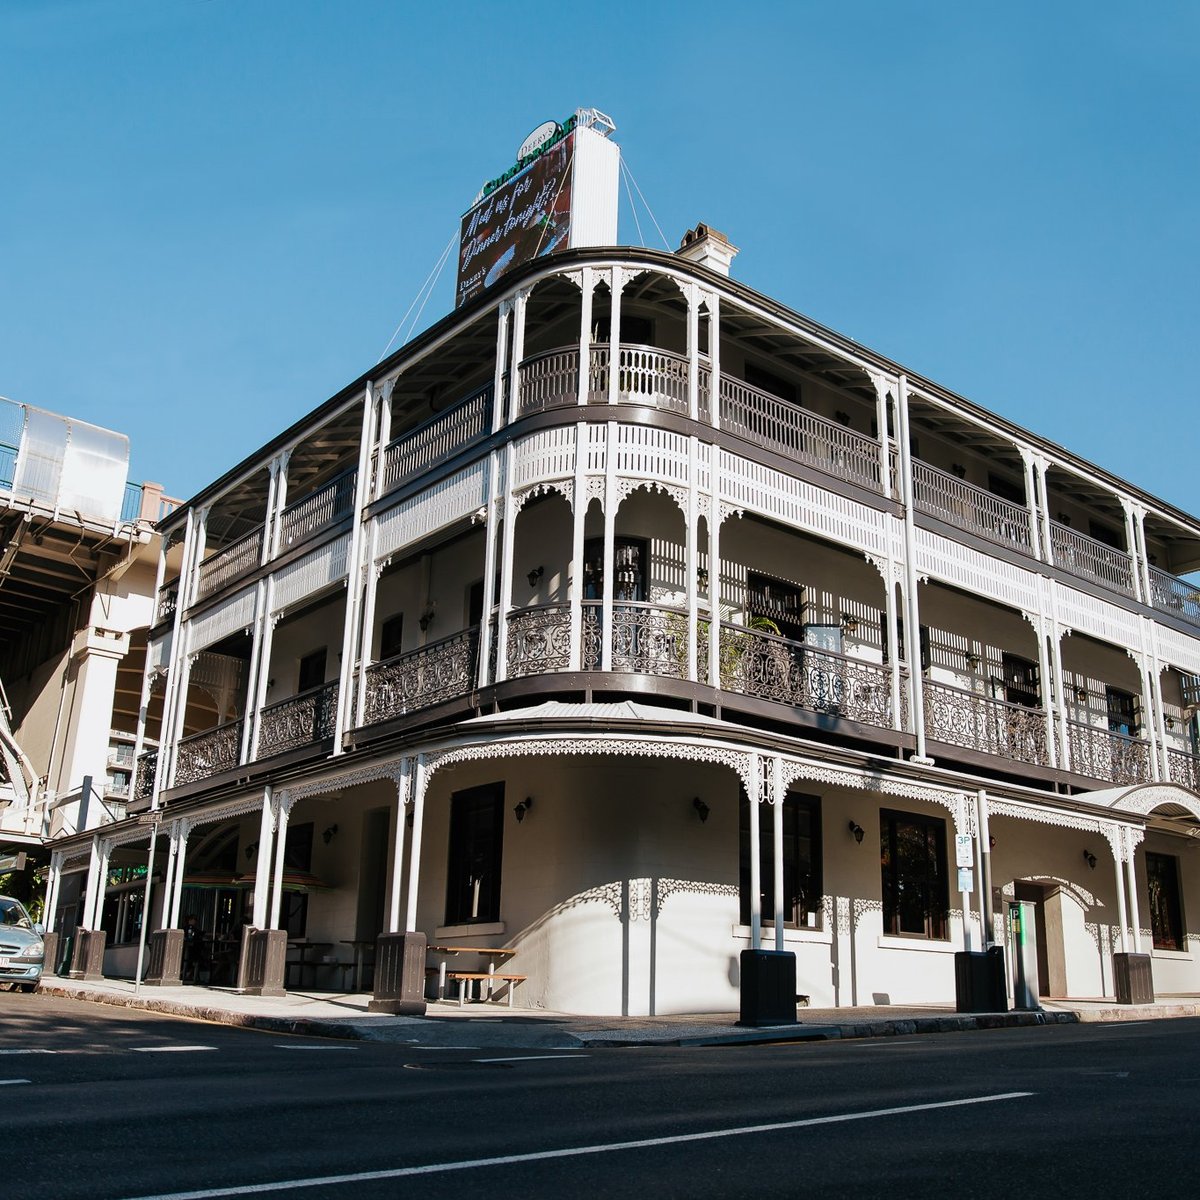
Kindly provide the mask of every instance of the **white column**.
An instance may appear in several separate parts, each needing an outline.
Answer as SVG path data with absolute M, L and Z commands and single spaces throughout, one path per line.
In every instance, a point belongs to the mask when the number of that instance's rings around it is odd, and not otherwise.
M 970 929 L 971 904 L 969 891 L 960 890 L 963 938 L 963 950 L 968 953 L 972 951 L 972 938 Z M 967 804 L 965 796 L 960 794 L 955 811 L 955 827 L 956 833 L 963 833 L 968 829 L 967 812 Z
M 178 837 L 175 868 L 171 901 L 169 927 L 178 929 L 186 866 L 186 849 L 192 826 L 187 820 L 179 820 L 178 825 Z
M 900 375 L 897 402 L 899 444 L 898 449 L 901 472 L 902 503 L 904 508 L 905 571 L 906 581 L 905 593 L 907 625 L 906 647 L 909 665 L 913 709 L 912 718 L 916 740 L 916 760 L 927 760 L 925 740 L 925 724 L 923 707 L 924 683 L 920 659 L 920 618 L 917 591 L 917 582 L 911 448 L 906 376 Z
M 91 849 L 88 886 L 85 898 L 84 922 L 83 927 L 92 930 L 99 929 L 103 914 L 110 850 L 107 842 L 97 836 L 93 838 Z
M 288 472 L 292 450 L 288 449 L 280 452 L 275 462 L 274 512 L 270 515 L 269 527 L 266 531 L 269 535 L 269 544 L 264 562 L 270 561 L 278 555 L 281 545 L 283 529 L 282 514 L 287 505 L 288 485 Z
M 1135 598 L 1140 601 L 1148 604 L 1153 603 L 1150 594 L 1145 591 L 1141 561 L 1142 546 L 1137 532 L 1138 522 L 1133 502 L 1128 497 L 1119 496 L 1125 519 L 1126 548 L 1130 558 L 1130 566 Z
M 1048 464 L 1046 460 L 1040 456 L 1036 456 L 1035 460 L 1037 468 L 1036 475 L 1038 502 L 1041 512 L 1043 559 L 1050 564 L 1054 564 L 1054 550 L 1050 524 L 1051 518 L 1049 510 L 1048 492 L 1046 480 L 1046 475 Z
M 713 447 L 710 471 L 711 497 L 708 523 L 709 537 L 709 580 L 708 585 L 710 620 L 709 631 L 708 683 L 718 690 L 721 686 L 720 662 L 721 608 L 721 559 L 720 541 L 722 518 L 719 496 L 717 449 Z
M 773 821 L 773 893 L 775 949 L 781 952 L 784 948 L 784 868 L 783 845 L 784 823 L 784 798 L 781 785 L 780 760 L 777 756 L 771 756 L 770 761 L 771 780 L 770 784 Z
M 620 348 L 620 323 L 622 280 L 622 267 L 615 265 L 611 269 L 610 335 L 609 344 L 608 389 L 608 403 L 613 406 L 619 402 Z
M 270 871 L 273 847 L 273 835 L 275 823 L 273 789 L 267 784 L 264 788 L 260 818 L 260 830 L 258 842 L 252 922 L 253 928 L 260 930 L 266 928 L 270 883 Z
M 572 557 L 570 597 L 570 638 L 571 670 L 578 671 L 582 669 L 583 658 L 582 651 L 585 521 L 589 501 L 587 493 L 587 463 L 588 425 L 580 421 L 575 428 L 575 459 L 572 518 Z
M 249 666 L 239 759 L 239 763 L 244 764 L 251 760 L 252 747 L 257 745 L 257 728 L 260 716 L 257 700 L 258 680 L 261 673 L 261 656 L 265 610 L 266 581 L 261 579 L 255 583 L 255 612 L 252 637 L 251 657 Z
M 412 788 L 413 827 L 411 836 L 405 932 L 414 932 L 416 928 L 419 887 L 420 861 L 423 820 L 423 813 L 427 774 L 424 754 L 417 756 L 415 771 L 413 775 Z
M 520 412 L 521 390 L 520 365 L 524 357 L 524 348 L 527 302 L 529 294 L 528 288 L 517 292 L 513 302 L 513 336 L 512 361 L 509 368 L 508 420 L 510 424 L 516 421 Z
M 396 823 L 391 870 L 387 932 L 400 932 L 401 910 L 401 891 L 404 853 L 406 840 L 408 795 L 412 769 L 412 758 L 406 757 L 401 760 L 397 789 Z
M 582 270 L 582 287 L 578 372 L 577 405 L 584 406 L 589 403 L 591 328 L 593 305 L 593 295 L 595 283 L 593 268 L 585 266 Z
M 890 692 L 893 729 L 904 732 L 904 726 L 901 699 L 901 659 L 899 641 L 899 625 L 896 598 L 897 587 L 895 565 L 889 549 L 886 561 L 884 623 L 884 640 L 888 658 Z
M 1041 683 L 1042 699 L 1045 711 L 1048 761 L 1051 767 L 1058 767 L 1058 750 L 1055 735 L 1056 708 L 1064 707 L 1062 677 L 1054 670 L 1054 662 L 1048 651 L 1047 620 L 1044 612 L 1039 612 L 1033 624 L 1038 645 L 1038 664 Z
M 138 770 L 138 762 L 145 748 L 145 734 L 149 703 L 156 672 L 151 668 L 149 645 L 148 643 L 144 665 L 134 747 L 131 795 L 136 798 Z M 152 598 L 153 607 L 150 625 L 155 625 L 159 619 L 159 600 L 165 577 L 167 550 L 165 537 L 161 541 L 156 570 L 156 576 Z
M 688 389 L 689 417 L 693 420 L 699 420 L 699 310 L 700 294 L 696 284 L 690 284 L 687 289 L 686 297 L 687 307 L 687 325 L 686 329 L 688 368 Z
M 687 679 L 693 682 L 697 682 L 698 664 L 697 643 L 699 619 L 698 544 L 698 507 L 697 484 L 699 445 L 698 438 L 693 435 L 688 437 L 688 486 L 685 519 L 685 589 L 687 600 Z
M 1134 561 L 1136 565 L 1140 558 L 1140 573 L 1142 588 L 1142 598 L 1146 604 L 1153 606 L 1154 590 L 1150 572 L 1149 555 L 1146 545 L 1144 523 L 1145 511 L 1139 506 L 1134 507 L 1134 520 L 1135 542 L 1136 548 Z
M 504 426 L 506 409 L 506 376 L 508 369 L 508 341 L 511 318 L 511 301 L 505 300 L 500 302 L 498 309 L 497 341 L 493 382 L 493 402 L 492 433 L 498 432 Z
M 761 863 L 760 808 L 761 786 L 760 761 L 758 755 L 751 755 L 750 786 L 748 796 L 750 835 L 750 912 L 751 948 L 757 950 L 761 948 Z
M 1051 578 L 1045 585 L 1050 601 L 1050 623 L 1049 627 L 1051 663 L 1058 690 L 1058 704 L 1057 721 L 1061 746 L 1060 766 L 1070 767 L 1070 742 L 1067 724 L 1067 704 L 1063 692 L 1065 685 L 1065 676 L 1062 661 L 1062 651 L 1061 644 L 1063 632 L 1059 618 L 1057 598 L 1058 582 Z
M 342 654 L 332 755 L 336 757 L 343 753 L 343 736 L 354 708 L 352 700 L 357 664 L 354 651 L 359 640 L 358 627 L 362 586 L 363 511 L 366 506 L 370 489 L 368 476 L 375 421 L 375 388 L 368 382 L 364 396 L 351 540 L 347 560 L 347 592 L 342 644 Z
M 720 427 L 720 382 L 721 378 L 720 339 L 720 298 L 718 293 L 714 292 L 708 297 L 709 315 L 709 352 L 711 376 L 710 381 L 710 420 L 714 429 Z M 717 474 L 716 452 L 715 449 L 712 470 L 714 481 Z M 717 486 L 714 482 L 714 492 Z
M 1040 534 L 1039 507 L 1037 498 L 1038 493 L 1035 475 L 1034 456 L 1032 450 L 1024 446 L 1017 446 L 1024 468 L 1026 503 L 1030 524 L 1031 547 L 1034 557 L 1038 559 L 1042 558 L 1042 540 Z
M 1122 866 L 1122 860 L 1125 844 L 1122 827 L 1114 827 L 1113 837 L 1109 839 L 1114 854 L 1115 876 L 1117 895 L 1120 946 L 1122 954 L 1128 952 L 1127 923 L 1127 915 Z
M 271 611 L 274 601 L 274 575 L 265 580 L 264 597 L 264 612 L 259 660 L 259 668 L 253 700 L 253 727 L 248 753 L 248 761 L 256 761 L 259 752 L 261 739 L 261 718 L 271 677 L 271 659 L 274 629 L 278 619 Z
M 399 377 L 395 376 L 379 386 L 378 425 L 375 455 L 375 469 L 369 493 L 370 500 L 378 499 L 387 492 L 386 469 L 387 448 L 390 442 L 392 411 L 392 396 Z
M 503 485 L 503 517 L 500 564 L 500 590 L 496 634 L 497 643 L 495 653 L 497 683 L 508 678 L 507 669 L 507 631 L 508 615 L 512 602 L 512 586 L 516 509 L 512 493 L 514 448 L 511 442 L 504 448 L 505 462 Z
M 377 561 L 379 524 L 377 519 L 370 520 L 366 558 L 364 565 L 364 596 L 358 653 L 359 671 L 352 722 L 355 728 L 364 725 L 367 688 L 367 673 L 374 661 L 374 631 L 378 581 L 381 567 Z
M 618 442 L 618 423 L 609 421 L 605 426 L 606 439 L 603 547 L 601 629 L 602 646 L 601 653 L 601 671 L 612 671 L 614 554 L 617 501 L 616 480 L 616 449 Z
M 882 375 L 872 373 L 870 377 L 876 394 L 876 426 L 878 433 L 878 448 L 881 489 L 884 498 L 890 498 L 893 493 L 891 474 L 891 462 L 888 411 L 888 401 L 889 381 Z
M 483 520 L 484 524 L 485 552 L 483 574 L 483 596 L 479 644 L 480 646 L 477 685 L 481 690 L 491 682 L 489 671 L 491 659 L 492 627 L 492 614 L 496 604 L 495 585 L 497 550 L 496 542 L 498 533 L 495 516 L 500 510 L 497 504 L 497 497 L 500 490 L 501 468 L 499 453 L 493 450 L 489 457 L 489 482 Z
M 273 877 L 271 891 L 271 902 L 268 928 L 278 928 L 281 914 L 282 886 L 285 863 L 286 835 L 287 826 L 293 801 L 289 794 L 283 793 L 276 796 L 276 812 Z
M 976 824 L 977 828 L 976 857 L 978 876 L 980 925 L 981 931 L 981 949 L 986 951 L 994 941 L 994 933 L 991 910 L 991 866 L 989 813 L 987 791 L 980 788 L 976 794 Z
M 160 792 L 167 787 L 167 778 L 173 756 L 170 738 L 174 723 L 176 699 L 186 659 L 183 647 L 184 636 L 182 619 L 190 576 L 190 562 L 195 540 L 195 513 L 189 509 L 186 519 L 184 542 L 170 645 L 171 650 L 164 690 L 163 712 L 160 727 L 160 745 L 151 797 L 151 809 L 158 809 Z
M 181 632 L 183 643 L 180 655 L 175 661 L 177 668 L 173 673 L 177 675 L 175 698 L 170 727 L 164 727 L 164 736 L 160 746 L 158 767 L 156 773 L 156 785 L 161 779 L 163 787 L 169 788 L 174 786 L 178 753 L 178 743 L 184 734 L 190 676 L 194 656 L 190 650 L 192 627 L 190 622 Z
M 52 851 L 46 883 L 46 893 L 43 909 L 43 926 L 47 932 L 53 932 L 56 925 L 56 913 L 58 896 L 61 880 L 63 857 L 62 853 L 58 851 Z M 46 964 L 52 969 L 54 964 Z
M 1135 864 L 1135 846 L 1128 827 L 1122 827 L 1122 835 L 1126 857 L 1125 861 L 1129 899 L 1129 913 L 1132 932 L 1132 949 L 1134 953 L 1142 953 L 1138 893 Z

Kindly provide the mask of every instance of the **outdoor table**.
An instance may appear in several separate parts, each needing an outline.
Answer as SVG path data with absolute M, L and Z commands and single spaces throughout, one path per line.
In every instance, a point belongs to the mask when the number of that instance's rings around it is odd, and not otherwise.
M 311 941 L 306 938 L 288 939 L 287 946 L 297 951 L 297 958 L 285 963 L 286 967 L 296 967 L 301 987 L 303 983 L 303 975 L 306 968 L 312 970 L 315 984 L 315 972 L 317 967 L 323 964 L 309 956 L 317 952 L 327 952 L 333 949 L 333 943 L 325 942 Z
M 494 974 L 497 958 L 510 957 L 517 953 L 516 949 L 472 946 L 429 945 L 427 951 L 446 956 L 454 956 L 460 954 L 472 954 L 488 958 L 488 975 Z M 438 1000 L 444 999 L 446 979 L 446 960 L 443 956 L 438 963 Z M 490 984 L 487 993 L 491 994 Z
M 375 939 L 341 939 L 341 944 L 349 945 L 353 948 L 354 966 L 352 978 L 353 984 L 351 990 L 355 992 L 359 991 L 361 986 L 366 953 L 367 949 L 375 947 Z

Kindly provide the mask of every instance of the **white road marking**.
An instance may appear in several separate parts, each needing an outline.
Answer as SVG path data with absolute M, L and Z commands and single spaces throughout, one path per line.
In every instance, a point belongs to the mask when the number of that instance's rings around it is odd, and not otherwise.
M 921 1044 L 920 1039 L 912 1039 L 901 1041 L 876 1041 L 872 1040 L 848 1042 L 847 1045 L 852 1048 L 888 1048 Z
M 29 1079 L 13 1078 L 11 1079 L 0 1079 L 0 1086 L 8 1085 L 27 1084 L 31 1083 Z
M 275 1048 L 306 1051 L 356 1051 L 360 1048 L 355 1045 L 325 1044 L 305 1044 L 284 1043 L 275 1044 Z
M 377 1181 L 621 1151 L 691 1143 L 761 1133 L 770 1133 L 919 1112 L 924 1112 L 1032 1097 L 1033 1092 L 1011 1092 L 956 1100 L 903 1106 L 789 1121 L 627 1141 L 399 1168 L 295 1179 L 268 1183 L 148 1195 L 127 1200 L 213 1200 L 217 1198 L 283 1192 L 302 1188 L 321 1187 Z
M 168 1053 L 202 1051 L 215 1051 L 217 1047 L 201 1045 L 164 1045 L 160 1046 L 140 1047 L 129 1047 L 133 1052 L 148 1053 Z
M 410 1049 L 425 1051 L 460 1050 L 479 1050 L 483 1048 L 473 1045 L 412 1045 Z
M 482 1058 L 471 1060 L 476 1063 L 518 1062 L 586 1058 L 591 1056 L 584 1053 L 571 1053 L 569 1054 L 553 1054 Z
M 50 1049 L 29 1048 L 27 1049 L 0 1049 L 0 1055 L 22 1055 L 45 1054 L 53 1054 L 57 1052 Z

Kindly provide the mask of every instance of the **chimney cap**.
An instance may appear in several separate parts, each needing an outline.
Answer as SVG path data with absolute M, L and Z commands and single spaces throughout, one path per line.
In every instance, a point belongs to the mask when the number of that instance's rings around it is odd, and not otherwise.
M 710 238 L 716 241 L 729 245 L 729 241 L 724 233 L 711 227 L 704 223 L 698 223 L 694 228 L 687 231 L 684 235 L 679 248 L 681 250 L 703 240 Z
M 738 252 L 738 248 L 731 244 L 725 234 L 703 223 L 698 223 L 695 227 L 687 231 L 684 235 L 677 253 L 684 258 L 728 276 L 731 262 Z

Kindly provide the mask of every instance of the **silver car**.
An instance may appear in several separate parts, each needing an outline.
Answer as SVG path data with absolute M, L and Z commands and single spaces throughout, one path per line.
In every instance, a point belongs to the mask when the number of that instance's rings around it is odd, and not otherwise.
M 44 963 L 43 927 L 33 922 L 23 905 L 14 898 L 0 895 L 0 983 L 9 983 L 14 990 L 34 991 L 41 977 Z

